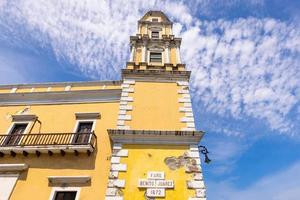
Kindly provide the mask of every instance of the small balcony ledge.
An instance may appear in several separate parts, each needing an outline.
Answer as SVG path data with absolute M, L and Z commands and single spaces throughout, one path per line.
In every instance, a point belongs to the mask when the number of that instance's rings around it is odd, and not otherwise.
M 80 153 L 86 153 L 89 155 L 95 150 L 96 142 L 96 136 L 94 132 L 90 132 L 86 133 L 46 133 L 28 134 L 0 135 L 0 157 L 3 157 L 6 153 L 14 157 L 18 154 L 23 154 L 25 157 L 29 154 L 35 154 L 39 157 L 41 153 L 48 153 L 51 157 L 53 154 L 60 153 L 63 157 L 67 153 L 75 153 L 76 156 Z

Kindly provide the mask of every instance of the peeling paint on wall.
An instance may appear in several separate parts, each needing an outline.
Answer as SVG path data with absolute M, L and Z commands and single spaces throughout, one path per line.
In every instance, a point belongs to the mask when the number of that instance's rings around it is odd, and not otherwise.
M 190 173 L 197 172 L 201 172 L 201 169 L 199 165 L 197 164 L 196 159 L 188 157 L 186 151 L 182 156 L 174 157 L 175 156 L 167 157 L 165 158 L 164 163 L 168 166 L 170 170 L 174 170 L 178 169 L 182 167 L 184 167 L 186 168 L 186 172 Z

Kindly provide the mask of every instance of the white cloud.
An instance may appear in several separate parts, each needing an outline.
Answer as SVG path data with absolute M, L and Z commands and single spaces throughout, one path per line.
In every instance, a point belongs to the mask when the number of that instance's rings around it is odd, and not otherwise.
M 210 173 L 217 175 L 227 175 L 234 171 L 236 162 L 241 156 L 248 148 L 250 144 L 247 144 L 239 138 L 237 137 L 228 136 L 222 137 L 218 137 L 216 134 L 214 138 L 210 138 L 210 140 L 206 143 L 209 151 L 209 156 L 213 161 L 213 165 L 211 165 L 208 169 Z M 222 130 L 226 135 L 230 135 L 227 129 L 222 129 Z
M 299 102 L 299 97 L 294 94 L 294 91 L 300 87 L 300 60 L 299 56 L 300 50 L 299 40 L 300 34 L 300 29 L 294 24 L 271 19 L 263 19 L 250 18 L 233 21 L 222 20 L 209 22 L 205 21 L 201 27 L 194 27 L 182 33 L 183 41 L 182 51 L 184 55 L 185 60 L 192 71 L 192 88 L 194 92 L 194 100 L 206 104 L 208 111 L 216 113 L 222 116 L 230 115 L 236 118 L 247 117 L 266 120 L 271 128 L 283 133 L 296 134 L 292 130 L 298 125 L 287 117 L 293 109 Z
M 291 132 L 296 123 L 287 117 L 291 111 L 299 102 L 299 95 L 295 94 L 299 87 L 299 79 L 300 73 L 299 66 L 300 38 L 299 27 L 294 23 L 268 18 L 259 19 L 255 18 L 236 19 L 231 21 L 223 19 L 212 21 L 205 21 L 195 18 L 195 7 L 201 6 L 201 11 L 205 12 L 209 10 L 209 3 L 201 0 L 193 3 L 182 1 L 161 1 L 157 0 L 143 1 L 123 1 L 116 3 L 109 1 L 41 1 L 27 0 L 23 1 L 7 1 L 0 5 L 0 41 L 15 46 L 25 45 L 34 51 L 45 49 L 55 54 L 58 60 L 71 63 L 84 73 L 93 78 L 109 79 L 118 77 L 121 68 L 125 65 L 129 51 L 129 35 L 136 33 L 136 21 L 149 9 L 161 9 L 175 21 L 174 32 L 179 33 L 183 37 L 182 48 L 183 59 L 193 72 L 191 85 L 193 90 L 194 102 L 204 104 L 208 112 L 216 113 L 221 116 L 231 116 L 237 119 L 248 117 L 266 121 L 270 127 L 283 133 Z M 227 6 L 232 6 L 233 1 L 226 1 Z M 251 1 L 249 5 L 257 5 L 257 1 Z
M 300 166 L 300 161 L 290 166 L 286 169 L 268 176 L 262 178 L 250 186 L 243 189 L 238 189 L 233 186 L 232 182 L 236 180 L 229 181 L 217 182 L 211 182 L 208 184 L 212 189 L 208 191 L 214 191 L 208 194 L 208 199 L 217 200 L 228 200 L 226 199 L 235 200 L 241 200 L 239 199 L 248 200 L 256 199 L 259 200 L 266 200 L 264 199 L 273 200 L 298 200 L 300 195 L 299 184 L 300 186 L 300 172 L 299 174 Z

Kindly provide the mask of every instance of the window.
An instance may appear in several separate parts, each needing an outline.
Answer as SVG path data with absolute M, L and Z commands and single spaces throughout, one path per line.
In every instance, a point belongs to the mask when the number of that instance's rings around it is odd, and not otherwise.
M 19 142 L 21 138 L 21 133 L 22 135 L 25 131 L 28 124 L 29 123 L 15 123 L 12 128 L 4 143 L 6 145 L 17 145 Z
M 79 200 L 81 187 L 53 187 L 51 192 L 49 200 Z
M 54 200 L 75 200 L 76 198 L 76 196 L 77 192 L 75 191 L 57 191 L 55 195 L 55 196 Z
M 162 62 L 162 53 L 150 52 L 150 62 Z
M 92 133 L 93 123 L 95 122 L 91 121 L 81 121 L 83 122 L 79 122 L 77 128 L 76 133 L 73 139 L 73 143 L 78 144 L 87 144 L 89 141 L 91 131 Z
M 152 18 L 152 22 L 158 22 L 158 18 Z
M 159 32 L 157 31 L 152 31 L 151 36 L 153 37 L 151 38 L 158 39 L 159 37 Z

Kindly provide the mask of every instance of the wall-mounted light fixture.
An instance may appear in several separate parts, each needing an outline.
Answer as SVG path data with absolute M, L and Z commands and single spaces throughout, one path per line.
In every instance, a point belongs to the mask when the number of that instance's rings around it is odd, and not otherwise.
M 203 154 L 204 154 L 205 158 L 205 161 L 204 162 L 208 164 L 211 162 L 211 161 L 208 156 L 207 154 L 209 153 L 206 147 L 201 145 L 199 145 L 198 148 L 199 148 L 199 152 Z

